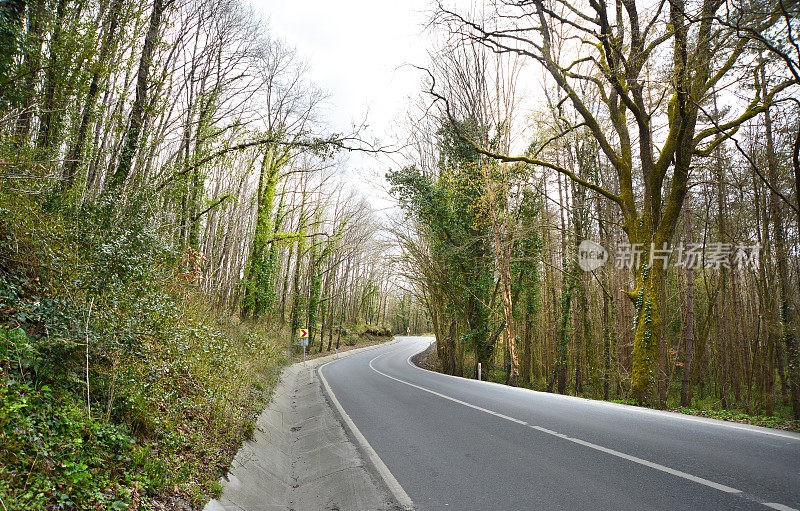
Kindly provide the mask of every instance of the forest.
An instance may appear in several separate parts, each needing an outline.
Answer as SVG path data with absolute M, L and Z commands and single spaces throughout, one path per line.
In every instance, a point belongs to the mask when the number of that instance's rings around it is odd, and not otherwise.
M 408 329 L 411 299 L 398 292 L 391 278 L 393 266 L 377 212 L 359 189 L 342 180 L 340 153 L 378 151 L 355 131 L 341 135 L 327 128 L 321 112 L 326 93 L 308 79 L 308 64 L 285 42 L 274 38 L 251 6 L 238 1 L 5 1 L 0 4 L 0 321 L 0 501 L 3 509 L 160 509 L 175 498 L 199 506 L 220 491 L 218 480 L 268 400 L 280 368 L 299 354 L 298 328 L 310 329 L 310 353 L 384 339 L 391 329 Z
M 424 28 L 430 61 L 412 64 L 420 83 L 396 125 L 396 141 L 374 138 L 366 121 L 340 133 L 327 120 L 325 84 L 313 83 L 308 62 L 243 0 L 0 0 L 0 421 L 0 506 L 4 509 L 172 509 L 178 501 L 198 508 L 221 491 L 218 480 L 267 401 L 281 368 L 299 356 L 298 329 L 310 329 L 310 354 L 384 340 L 394 334 L 434 335 L 430 366 L 450 375 L 482 379 L 513 386 L 796 430 L 800 428 L 800 205 L 800 38 L 797 2 L 784 0 L 496 1 L 476 10 L 432 2 Z M 380 160 L 394 208 L 381 212 L 346 167 L 353 154 Z
M 796 9 L 782 2 L 661 2 L 648 7 L 633 3 L 532 2 L 501 2 L 480 16 L 438 5 L 429 24 L 440 35 L 419 101 L 409 112 L 408 164 L 387 175 L 412 228 L 397 229 L 403 272 L 429 314 L 437 340 L 435 362 L 445 373 L 476 378 L 478 363 L 490 380 L 541 390 L 728 417 L 742 414 L 800 419 L 798 337 L 798 190 L 800 175 L 797 101 L 792 97 L 798 62 Z M 540 80 L 534 88 L 527 81 L 532 74 Z

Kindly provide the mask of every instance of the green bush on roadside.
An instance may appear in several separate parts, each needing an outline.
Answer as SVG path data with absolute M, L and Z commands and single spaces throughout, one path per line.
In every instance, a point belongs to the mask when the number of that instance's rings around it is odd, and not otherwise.
M 183 279 L 187 266 L 181 253 L 176 253 L 138 216 L 108 220 L 101 205 L 70 208 L 0 191 L 0 444 L 0 498 L 7 509 L 156 509 L 158 501 L 177 496 L 198 507 L 220 492 L 219 480 L 242 441 L 252 433 L 255 418 L 268 401 L 281 366 L 288 362 L 286 341 L 262 325 L 243 323 L 206 305 L 208 300 Z M 90 411 L 87 404 L 87 355 Z

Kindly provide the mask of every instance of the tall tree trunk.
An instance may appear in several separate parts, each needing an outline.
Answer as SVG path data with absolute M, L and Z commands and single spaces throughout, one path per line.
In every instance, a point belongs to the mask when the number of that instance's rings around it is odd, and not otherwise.
M 570 312 L 573 292 L 575 288 L 575 282 L 577 269 L 577 265 L 571 261 L 566 263 L 567 270 L 563 278 L 561 305 L 561 316 L 559 322 L 558 331 L 556 335 L 556 354 L 554 362 L 554 376 L 553 380 L 557 382 L 557 392 L 560 394 L 566 394 L 567 375 L 568 363 L 568 321 L 570 316 Z M 552 382 L 550 383 L 548 391 L 552 386 Z
M 325 276 L 322 286 L 320 305 L 320 316 L 321 322 L 319 348 L 319 352 L 323 352 L 324 343 L 324 339 L 326 327 L 330 330 L 330 326 L 328 320 L 331 296 L 331 284 L 333 277 L 333 269 L 332 262 L 329 260 L 326 267 Z
M 575 276 L 575 282 L 577 294 L 574 335 L 575 339 L 575 377 L 574 386 L 576 395 L 583 395 L 583 346 L 585 342 L 587 347 L 591 345 L 590 332 L 587 324 L 588 318 L 587 282 L 581 272 Z M 572 183 L 573 209 L 572 219 L 575 235 L 574 249 L 577 255 L 580 244 L 585 240 L 585 209 L 586 189 Z M 578 148 L 578 159 L 581 175 L 587 176 L 585 156 Z
M 775 238 L 775 254 L 777 262 L 780 297 L 780 312 L 783 330 L 783 337 L 788 366 L 788 383 L 793 416 L 795 420 L 800 420 L 800 352 L 795 335 L 796 321 L 796 312 L 791 302 L 792 293 L 790 279 L 784 222 L 784 217 L 779 198 L 776 193 L 772 191 L 770 207 Z M 771 115 L 768 108 L 765 112 L 765 124 L 767 140 L 768 178 L 773 189 L 778 188 L 777 164 L 772 133 Z M 762 82 L 765 88 L 765 72 L 762 66 Z
M 771 416 L 774 410 L 773 396 L 774 392 L 775 356 L 775 347 L 778 342 L 777 333 L 775 298 L 772 292 L 773 286 L 773 271 L 767 271 L 767 265 L 771 264 L 772 259 L 769 227 L 770 221 L 770 214 L 767 202 L 766 194 L 758 193 L 762 183 L 754 176 L 754 190 L 756 195 L 757 213 L 761 229 L 758 234 L 758 243 L 763 249 L 761 256 L 762 261 L 758 268 L 758 277 L 756 281 L 759 291 L 760 310 L 763 317 L 762 326 L 763 338 L 762 382 L 759 389 L 763 394 L 763 404 L 766 415 Z
M 444 373 L 453 375 L 455 374 L 456 360 L 455 362 L 456 352 L 456 337 L 458 334 L 458 323 L 454 314 L 451 320 L 447 338 L 445 345 L 446 345 L 446 358 L 447 362 Z
M 153 6 L 145 39 L 139 63 L 135 93 L 135 97 L 129 117 L 128 127 L 124 137 L 124 144 L 121 151 L 118 164 L 107 185 L 112 192 L 124 184 L 131 170 L 133 159 L 138 149 L 140 133 L 147 114 L 146 109 L 148 102 L 147 95 L 149 83 L 149 74 L 156 48 L 161 21 L 164 10 L 171 4 L 173 0 L 153 0 Z
M 313 346 L 315 343 L 317 327 L 318 310 L 321 288 L 321 272 L 322 256 L 318 256 L 317 251 L 317 243 L 315 239 L 312 239 L 310 248 L 308 273 L 310 281 L 307 305 L 307 327 L 309 330 L 309 346 Z M 319 218 L 317 218 L 316 225 L 319 225 Z M 320 332 L 320 338 L 322 338 L 322 332 Z M 322 342 L 320 341 L 320 352 Z
M 715 343 L 719 366 L 721 370 L 719 381 L 719 391 L 722 409 L 729 409 L 728 395 L 729 379 L 729 351 L 730 339 L 728 326 L 730 321 L 729 314 L 728 277 L 728 267 L 722 264 L 719 268 L 719 278 L 721 289 L 721 293 L 717 295 L 716 308 L 716 328 Z M 714 169 L 717 182 L 717 203 L 718 243 L 723 243 L 726 235 L 725 220 L 725 187 L 724 180 L 725 173 L 718 153 L 714 157 L 715 162 Z
M 609 400 L 611 369 L 611 343 L 612 329 L 611 306 L 612 295 L 610 293 L 610 275 L 611 269 L 607 267 L 602 270 L 600 283 L 603 296 L 602 314 L 603 330 L 603 395 L 605 400 Z M 608 246 L 609 237 L 606 227 L 606 208 L 600 206 L 601 202 L 597 200 L 596 213 L 598 220 L 598 236 L 605 242 L 605 246 Z
M 43 104 L 40 116 L 39 132 L 36 144 L 37 151 L 46 158 L 54 142 L 53 132 L 55 123 L 59 121 L 60 113 L 56 111 L 56 93 L 60 79 L 59 74 L 62 70 L 60 65 L 61 41 L 66 8 L 66 0 L 58 0 L 54 27 L 49 46 L 50 53 L 45 75 Z
M 46 4 L 45 0 L 35 0 L 28 5 L 28 18 L 25 51 L 23 59 L 23 69 L 25 73 L 22 92 L 23 98 L 21 105 L 21 111 L 16 127 L 14 147 L 19 148 L 25 144 L 29 135 L 32 121 L 34 116 L 33 100 L 39 75 L 41 69 L 42 50 L 44 39 L 42 35 L 42 25 Z
M 298 230 L 298 237 L 296 243 L 296 252 L 297 254 L 293 280 L 292 293 L 292 305 L 290 323 L 291 339 L 294 340 L 298 330 L 301 326 L 300 322 L 303 315 L 304 302 L 302 298 L 301 287 L 302 265 L 305 254 L 305 219 L 304 212 L 306 199 L 304 194 L 302 200 Z
M 632 389 L 636 400 L 643 403 L 651 402 L 650 392 L 656 379 L 653 373 L 655 365 L 659 358 L 659 349 L 663 304 L 663 263 L 655 261 L 651 267 L 646 259 L 641 264 L 636 275 L 636 284 L 634 344 L 631 361 L 632 369 Z
M 500 275 L 502 300 L 506 329 L 505 334 L 507 338 L 510 369 L 508 375 L 507 384 L 517 387 L 519 376 L 519 361 L 517 352 L 516 323 L 514 316 L 512 298 L 510 260 L 510 240 L 508 240 L 507 221 L 499 222 L 493 204 L 489 204 L 493 221 L 493 230 L 496 260 L 498 264 L 498 271 Z
M 348 288 L 348 283 L 350 279 L 351 269 L 351 258 L 348 257 L 346 266 L 342 280 L 340 295 L 340 306 L 338 326 L 337 332 L 336 349 L 337 351 L 339 349 L 343 326 L 344 325 L 346 305 L 346 292 Z
M 608 271 L 603 271 L 603 307 L 602 311 L 603 331 L 603 398 L 607 401 L 609 398 L 611 367 L 611 335 L 610 296 L 607 290 L 609 281 L 608 276 Z
M 99 86 L 101 71 L 107 62 L 116 34 L 122 4 L 122 0 L 114 0 L 109 11 L 108 26 L 103 30 L 104 35 L 99 54 L 93 70 L 90 85 L 84 103 L 81 119 L 76 138 L 67 155 L 62 174 L 62 187 L 66 190 L 70 189 L 73 185 L 77 170 L 82 163 L 84 147 L 90 124 L 93 120 L 95 105 L 99 92 Z
M 522 349 L 521 366 L 520 374 L 522 382 L 522 386 L 527 387 L 531 384 L 532 347 L 533 327 L 532 323 L 534 320 L 532 312 L 526 309 L 524 319 L 524 325 Z
M 694 267 L 690 264 L 686 264 L 685 272 L 686 288 L 683 306 L 682 324 L 683 350 L 683 369 L 681 387 L 681 406 L 690 407 L 692 399 L 692 387 L 694 352 Z M 687 244 L 693 243 L 692 214 L 691 203 L 687 200 L 685 215 L 686 235 L 685 239 Z

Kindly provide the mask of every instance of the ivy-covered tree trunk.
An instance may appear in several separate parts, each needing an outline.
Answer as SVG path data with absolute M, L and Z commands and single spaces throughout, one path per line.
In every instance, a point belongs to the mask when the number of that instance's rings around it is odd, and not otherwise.
M 241 314 L 244 320 L 251 315 L 255 319 L 272 310 L 276 299 L 275 284 L 277 269 L 277 240 L 274 239 L 282 221 L 283 211 L 283 198 L 279 203 L 273 222 L 273 202 L 275 198 L 280 170 L 288 160 L 288 153 L 284 150 L 278 150 L 274 147 L 267 147 L 262 163 L 259 179 L 259 188 L 255 230 L 244 278 L 244 296 Z M 284 286 L 284 297 L 286 290 Z
M 466 272 L 468 280 L 466 284 L 467 304 L 467 324 L 468 332 L 464 338 L 474 347 L 477 362 L 481 363 L 483 367 L 487 369 L 491 366 L 495 347 L 489 336 L 489 315 L 490 311 L 487 305 L 490 300 L 490 289 L 493 283 L 493 279 L 487 264 L 488 249 L 484 241 L 477 241 L 473 256 L 473 267 Z
M 683 342 L 683 370 L 681 386 L 681 406 L 687 407 L 691 405 L 693 391 L 692 385 L 694 358 L 694 342 L 695 338 L 694 321 L 694 268 L 690 265 L 686 265 L 685 275 L 686 285 L 684 304 L 682 332 Z M 692 221 L 691 217 L 692 211 L 688 203 L 685 211 L 686 227 L 686 234 L 687 242 L 691 243 L 693 238 Z
M 607 272 L 603 272 L 603 303 L 602 310 L 603 332 L 603 399 L 609 400 L 611 369 L 611 335 L 612 337 L 610 306 L 611 298 L 607 292 L 609 280 Z
M 321 270 L 323 255 L 317 256 L 318 243 L 315 240 L 311 242 L 309 253 L 309 266 L 308 270 L 310 275 L 309 295 L 307 307 L 307 327 L 309 331 L 309 346 L 314 346 L 317 327 L 318 309 L 320 298 L 322 277 Z M 321 332 L 319 337 L 322 338 Z M 321 350 L 321 342 L 320 344 L 320 352 Z
M 590 331 L 587 324 L 588 320 L 588 305 L 587 294 L 588 284 L 584 273 L 575 268 L 574 283 L 577 293 L 575 321 L 574 325 L 575 351 L 574 388 L 577 395 L 583 394 L 583 379 L 589 375 L 583 373 L 584 361 L 589 362 L 589 357 L 584 358 L 583 348 L 584 344 L 588 351 L 591 346 Z M 580 245 L 586 238 L 586 189 L 571 182 L 573 201 L 572 219 L 575 236 L 573 250 L 575 250 L 577 259 Z M 589 175 L 589 156 L 585 154 L 586 144 L 580 145 L 576 144 L 576 158 L 579 165 L 580 177 L 585 177 Z
M 443 369 L 446 374 L 455 375 L 456 361 L 456 343 L 459 330 L 458 326 L 458 322 L 455 315 L 450 315 L 451 318 L 447 336 L 444 343 L 446 364 L 443 364 Z
M 301 290 L 302 265 L 306 250 L 305 211 L 305 198 L 304 196 L 299 217 L 299 226 L 296 244 L 296 262 L 294 272 L 292 291 L 292 305 L 290 323 L 291 336 L 290 339 L 295 340 L 298 330 L 302 327 L 301 322 L 304 317 L 303 313 L 305 306 L 303 294 Z
M 533 338 L 535 327 L 537 308 L 537 297 L 538 287 L 535 280 L 524 292 L 523 335 L 522 352 L 520 373 L 523 387 L 531 384 L 531 370 L 533 358 Z
M 636 277 L 636 289 L 634 343 L 632 357 L 632 391 L 637 400 L 644 402 L 650 402 L 652 398 L 649 394 L 656 379 L 655 369 L 659 356 L 659 347 L 663 306 L 662 298 L 663 276 L 663 265 L 659 263 L 650 267 L 646 260 L 637 268 Z
M 573 293 L 575 286 L 576 274 L 578 270 L 576 261 L 570 261 L 567 265 L 567 270 L 563 278 L 561 304 L 561 314 L 556 335 L 556 351 L 553 370 L 553 375 L 548 386 L 548 391 L 552 391 L 553 384 L 557 383 L 557 392 L 560 394 L 566 394 L 567 389 L 568 357 L 568 342 L 569 336 L 568 327 Z
M 523 317 L 523 325 L 522 344 L 520 368 L 520 377 L 522 384 L 524 387 L 529 385 L 531 380 L 532 343 L 532 329 L 530 324 L 532 321 L 532 315 L 526 311 Z

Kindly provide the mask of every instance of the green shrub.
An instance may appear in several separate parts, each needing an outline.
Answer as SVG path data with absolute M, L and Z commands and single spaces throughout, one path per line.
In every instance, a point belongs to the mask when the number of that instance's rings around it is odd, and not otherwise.
M 74 209 L 62 207 L 57 200 L 37 202 L 36 198 L 4 194 L 0 188 L 0 341 L 0 496 L 7 509 L 126 509 L 132 502 L 140 509 L 157 509 L 155 502 L 175 493 L 199 507 L 220 491 L 218 480 L 242 441 L 253 432 L 254 419 L 268 401 L 281 367 L 288 361 L 287 346 L 279 334 L 259 325 L 245 324 L 209 307 L 207 299 L 180 281 L 181 265 L 178 255 L 149 226 L 146 208 L 131 207 L 136 214 L 110 219 L 103 205 Z M 87 354 L 89 402 L 87 407 Z
M 134 440 L 124 426 L 94 420 L 88 415 L 84 404 L 77 401 L 74 395 L 54 390 L 45 384 L 38 389 L 22 368 L 24 364 L 16 363 L 7 356 L 15 352 L 30 356 L 30 340 L 18 330 L 11 332 L 0 330 L 0 352 L 6 355 L 0 362 L 3 369 L 0 375 L 0 493 L 7 508 L 18 510 L 65 509 L 87 509 L 99 507 L 106 509 L 127 508 L 131 495 L 127 486 L 142 479 L 138 474 L 138 465 L 132 462 Z

